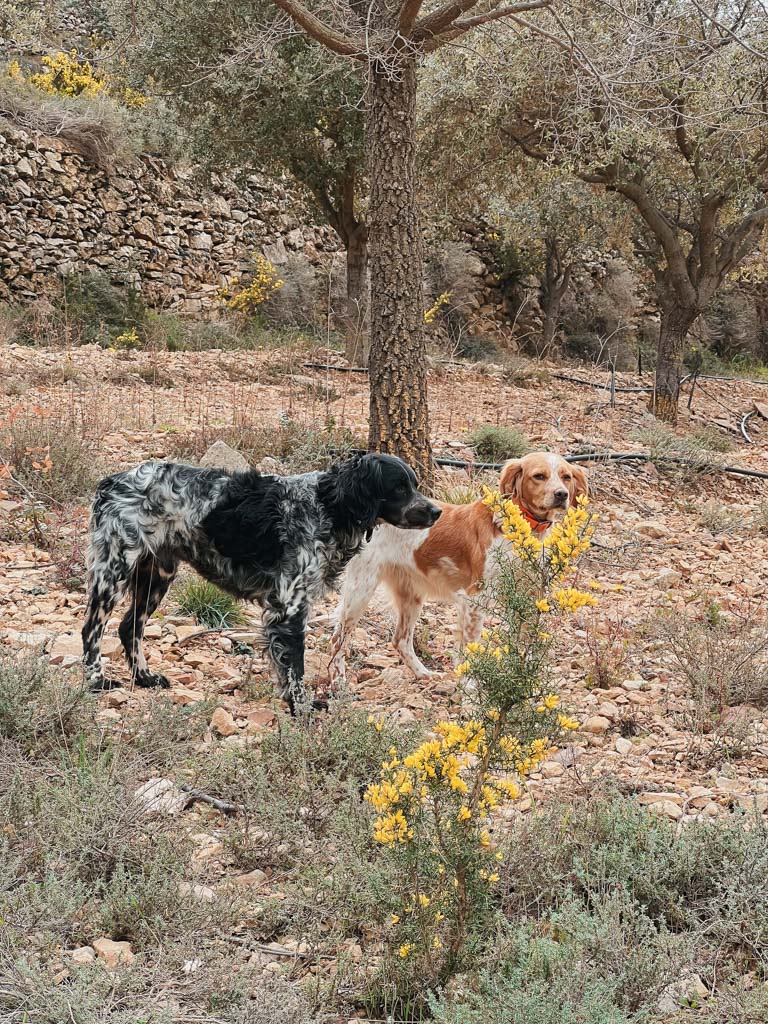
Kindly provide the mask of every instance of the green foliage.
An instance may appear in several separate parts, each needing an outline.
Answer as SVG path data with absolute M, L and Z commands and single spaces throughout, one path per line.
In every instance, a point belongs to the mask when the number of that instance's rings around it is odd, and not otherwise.
M 160 5 L 144 0 L 139 4 L 116 2 L 118 32 L 130 23 L 137 29 L 138 44 L 133 53 L 135 66 L 172 94 L 181 120 L 187 127 L 196 157 L 210 167 L 287 172 L 306 188 L 320 215 L 338 229 L 344 183 L 351 173 L 360 177 L 363 164 L 363 76 L 355 63 L 337 58 L 297 34 L 259 49 L 259 40 L 270 35 L 263 30 L 275 16 L 269 4 L 237 0 L 217 0 L 197 6 L 178 0 Z M 193 69 L 202 61 L 209 70 L 202 79 Z
M 114 343 L 115 339 L 132 331 L 143 333 L 147 313 L 141 294 L 131 287 L 118 287 L 103 272 L 89 272 L 64 278 L 61 296 L 58 305 L 61 314 L 76 329 L 79 343 L 98 343 L 106 346 Z
M 469 437 L 469 442 L 475 450 L 478 459 L 483 462 L 498 463 L 508 459 L 520 457 L 531 450 L 530 443 L 520 431 L 512 427 L 492 426 L 488 425 L 476 429 Z
M 215 629 L 229 628 L 243 623 L 245 619 L 241 604 L 238 600 L 206 580 L 191 578 L 176 585 L 173 589 L 173 596 L 181 613 L 193 616 L 199 624 Z
M 75 735 L 92 712 L 93 696 L 72 678 L 52 668 L 43 660 L 33 655 L 21 657 L 0 654 L 0 739 L 13 740 L 29 750 L 47 749 L 64 743 Z

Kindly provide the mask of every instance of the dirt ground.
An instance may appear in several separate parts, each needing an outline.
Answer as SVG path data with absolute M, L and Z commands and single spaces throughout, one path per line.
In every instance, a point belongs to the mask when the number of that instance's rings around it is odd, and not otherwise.
M 558 636 L 554 681 L 567 708 L 583 725 L 573 742 L 535 773 L 519 812 L 554 793 L 588 787 L 609 776 L 627 793 L 676 820 L 725 814 L 736 804 L 768 813 L 768 716 L 756 707 L 725 708 L 723 719 L 701 724 L 676 655 L 650 625 L 665 608 L 689 617 L 731 615 L 756 627 L 762 620 L 768 572 L 767 482 L 713 472 L 691 477 L 676 471 L 660 473 L 653 463 L 589 463 L 593 509 L 600 515 L 595 544 L 582 572 L 599 586 L 599 604 Z M 367 402 L 365 374 L 315 369 L 304 364 L 327 362 L 328 351 L 294 352 L 113 353 L 93 346 L 70 350 L 0 347 L 0 421 L 7 423 L 19 409 L 74 426 L 92 447 L 105 473 L 151 458 L 174 458 L 187 437 L 205 438 L 220 428 L 287 422 L 365 431 Z M 639 452 L 646 449 L 635 433 L 652 425 L 644 393 L 621 390 L 650 382 L 621 374 L 612 407 L 606 373 L 550 367 L 545 379 L 524 387 L 505 382 L 498 367 L 436 364 L 429 381 L 433 443 L 437 455 L 471 459 L 466 436 L 482 424 L 516 426 L 534 446 L 564 452 Z M 212 728 L 209 743 L 244 744 L 259 730 L 273 728 L 281 710 L 258 648 L 250 649 L 259 615 L 251 609 L 254 626 L 209 633 L 175 611 L 171 594 L 146 632 L 149 661 L 172 680 L 171 699 L 181 705 L 212 698 L 231 736 Z M 64 586 L 57 543 L 82 552 L 88 515 L 85 505 L 54 507 L 57 534 L 43 546 L 17 528 L 23 498 L 10 492 L 0 504 L 0 645 L 9 650 L 43 649 L 55 665 L 77 666 L 85 592 Z M 393 625 L 384 594 L 379 594 L 349 647 L 352 691 L 365 708 L 393 715 L 396 721 L 431 721 L 450 712 L 458 698 L 451 660 L 452 609 L 428 605 L 417 633 L 421 650 L 439 674 L 425 683 L 412 680 L 388 645 Z M 768 400 L 768 384 L 704 380 L 696 389 L 690 411 L 683 400 L 677 435 L 685 439 L 705 427 L 731 440 L 731 450 L 713 457 L 731 465 L 768 472 L 768 424 L 756 413 L 747 423 L 752 445 L 738 432 L 742 415 Z M 131 688 L 112 619 L 103 651 L 126 687 L 101 696 L 104 721 L 131 714 L 156 694 Z M 314 626 L 308 641 L 309 679 L 323 674 L 330 627 Z M 595 687 L 596 659 L 610 668 L 605 687 Z M 446 472 L 445 487 L 471 480 L 465 471 Z M 597 386 L 557 379 L 560 372 Z M 328 613 L 335 603 L 331 598 L 316 613 Z

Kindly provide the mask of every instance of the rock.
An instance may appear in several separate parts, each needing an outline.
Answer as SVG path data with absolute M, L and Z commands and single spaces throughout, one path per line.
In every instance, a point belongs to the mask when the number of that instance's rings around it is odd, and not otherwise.
M 231 471 L 247 471 L 250 467 L 246 458 L 240 453 L 221 440 L 217 440 L 208 449 L 199 461 L 199 465 L 204 468 L 213 468 Z
M 683 816 L 682 808 L 675 803 L 668 800 L 663 800 L 654 802 L 648 805 L 649 809 L 656 813 L 663 814 L 675 821 L 680 820 Z
M 255 468 L 261 473 L 265 475 L 278 475 L 280 472 L 280 464 L 276 459 L 270 456 L 266 456 L 257 463 Z
M 262 886 L 268 881 L 268 877 L 265 872 L 259 869 L 255 869 L 247 873 L 235 876 L 233 880 L 237 885 L 249 887 L 250 886 Z
M 216 898 L 216 894 L 213 889 L 204 885 L 183 881 L 179 883 L 178 889 L 180 896 L 191 896 L 206 902 L 213 902 Z
M 659 802 L 670 802 L 682 807 L 683 802 L 683 797 L 679 794 L 673 791 L 647 792 L 639 794 L 637 798 L 638 802 L 642 805 L 650 805 Z
M 390 713 L 388 717 L 391 725 L 401 728 L 417 724 L 418 720 L 411 710 L 405 707 L 402 707 Z
M 566 770 L 562 764 L 555 761 L 548 761 L 543 763 L 542 764 L 540 770 L 543 778 L 547 779 L 561 777 Z
M 659 572 L 656 578 L 656 582 L 658 586 L 666 588 L 673 587 L 683 579 L 682 573 L 671 568 L 662 568 Z
M 614 745 L 617 752 L 623 755 L 627 755 L 631 753 L 633 749 L 633 745 L 631 741 L 623 737 L 616 738 L 615 745 Z
M 50 657 L 51 664 L 67 668 L 80 663 L 82 659 L 82 641 L 80 635 L 68 633 L 56 637 L 51 648 Z
M 599 715 L 595 715 L 586 719 L 580 727 L 581 731 L 591 734 L 598 735 L 605 733 L 610 729 L 611 723 L 609 719 Z
M 93 947 L 89 946 L 81 946 L 69 952 L 70 957 L 76 964 L 91 964 L 96 958 L 96 953 Z
M 237 734 L 238 728 L 231 713 L 222 707 L 217 707 L 213 713 L 210 724 L 212 730 L 221 737 L 228 737 Z
M 119 966 L 129 966 L 135 959 L 130 943 L 126 941 L 114 941 L 107 937 L 103 937 L 94 941 L 92 945 L 98 957 L 112 971 Z
M 670 536 L 670 529 L 663 524 L 652 520 L 638 522 L 634 527 L 634 531 L 639 534 L 654 539 L 662 539 Z
M 145 783 L 136 790 L 135 797 L 147 814 L 163 814 L 174 816 L 180 813 L 188 803 L 188 797 L 176 785 L 172 780 L 165 778 L 152 778 Z

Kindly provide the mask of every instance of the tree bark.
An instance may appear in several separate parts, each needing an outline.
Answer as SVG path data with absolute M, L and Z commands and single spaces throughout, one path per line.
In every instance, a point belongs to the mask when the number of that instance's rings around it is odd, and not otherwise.
M 699 309 L 683 308 L 677 306 L 669 307 L 663 305 L 661 312 L 660 331 L 657 353 L 657 363 L 654 390 L 649 401 L 649 408 L 660 420 L 674 424 L 677 420 L 680 383 L 683 373 L 683 362 L 687 334 L 699 315 Z
M 360 366 L 367 365 L 367 356 L 365 342 L 365 332 L 369 301 L 368 296 L 368 252 L 367 227 L 361 224 L 349 234 L 346 246 L 346 286 L 347 304 L 346 317 L 345 358 L 351 365 Z
M 433 482 L 433 465 L 429 434 L 424 314 L 422 241 L 416 199 L 416 155 L 415 122 L 417 85 L 415 57 L 406 50 L 388 53 L 385 67 L 374 59 L 370 62 L 367 116 L 367 143 L 371 188 L 370 201 L 369 248 L 371 291 L 369 372 L 370 376 L 370 407 L 369 448 L 398 455 L 411 464 L 427 487 Z
M 548 354 L 553 344 L 558 325 L 561 304 L 569 285 L 572 268 L 571 264 L 563 268 L 557 241 L 547 237 L 545 265 L 540 291 L 540 303 L 544 318 L 542 328 L 542 348 L 536 355 L 543 356 Z

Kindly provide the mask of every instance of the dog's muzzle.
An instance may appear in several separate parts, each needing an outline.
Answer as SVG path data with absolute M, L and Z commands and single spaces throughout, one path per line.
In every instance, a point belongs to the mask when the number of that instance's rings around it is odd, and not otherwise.
M 422 529 L 431 527 L 437 521 L 441 514 L 442 510 L 438 507 L 430 502 L 426 501 L 421 501 L 408 506 L 403 512 L 402 522 L 404 528 L 417 529 Z

